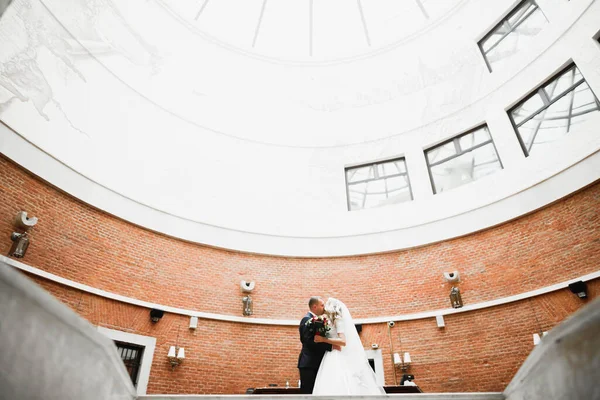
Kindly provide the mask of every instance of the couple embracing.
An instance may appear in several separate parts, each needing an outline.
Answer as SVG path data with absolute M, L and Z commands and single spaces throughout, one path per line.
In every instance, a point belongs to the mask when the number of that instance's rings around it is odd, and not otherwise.
M 377 384 L 376 377 L 368 362 L 366 355 L 348 308 L 339 300 L 330 297 L 325 303 L 322 298 L 317 296 L 309 298 L 309 311 L 301 321 L 299 328 L 302 349 L 299 357 L 298 366 L 300 372 L 301 390 L 303 394 L 328 395 L 374 395 L 385 394 L 383 387 Z M 315 323 L 324 320 L 328 323 L 330 329 L 325 333 L 325 329 L 315 330 Z

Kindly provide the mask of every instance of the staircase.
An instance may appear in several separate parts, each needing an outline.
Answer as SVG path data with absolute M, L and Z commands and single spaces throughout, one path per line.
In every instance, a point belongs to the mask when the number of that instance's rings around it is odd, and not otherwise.
M 139 396 L 137 400 L 339 400 L 348 399 L 348 396 L 320 396 L 298 395 L 148 395 L 144 396 Z M 353 400 L 357 400 L 361 399 L 368 400 L 466 400 L 504 400 L 505 398 L 502 393 L 496 392 L 488 392 L 486 393 L 429 393 L 407 394 L 391 394 L 379 396 L 349 396 Z

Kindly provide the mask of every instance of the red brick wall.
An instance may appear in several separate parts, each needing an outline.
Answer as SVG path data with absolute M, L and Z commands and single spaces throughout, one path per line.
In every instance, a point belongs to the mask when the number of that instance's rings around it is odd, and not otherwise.
M 188 329 L 190 318 L 167 313 L 157 324 L 150 323 L 149 310 L 77 291 L 36 277 L 31 278 L 94 324 L 109 328 L 158 338 L 148 388 L 148 394 L 174 393 L 181 394 L 242 394 L 247 388 L 263 386 L 273 383 L 283 386 L 288 379 L 292 385 L 297 385 L 298 375 L 296 365 L 300 346 L 297 327 L 260 326 L 200 319 L 197 331 Z M 434 318 L 396 323 L 391 332 L 393 352 L 410 352 L 413 364 L 408 372 L 415 375 L 415 382 L 426 392 L 502 391 L 510 381 L 533 347 L 532 333 L 549 330 L 585 303 L 565 289 L 532 299 L 477 311 L 446 316 L 444 329 L 438 329 Z M 379 344 L 383 356 L 386 384 L 391 385 L 395 383 L 391 359 L 390 339 L 387 324 L 363 325 L 361 336 L 365 348 L 369 348 L 373 342 Z M 182 365 L 172 370 L 166 357 L 169 347 L 176 344 L 186 348 L 186 359 Z M 600 279 L 588 283 L 590 297 L 597 297 L 600 291 Z M 398 381 L 403 372 L 397 369 Z
M 345 301 L 356 318 L 395 315 L 449 307 L 449 286 L 442 278 L 443 271 L 459 270 L 462 281 L 459 285 L 465 305 L 529 291 L 598 270 L 600 255 L 599 183 L 531 215 L 476 234 L 415 249 L 370 256 L 313 259 L 276 257 L 240 253 L 188 243 L 142 229 L 91 207 L 59 191 L 4 158 L 0 156 L 0 239 L 0 253 L 8 254 L 13 219 L 20 209 L 40 219 L 31 233 L 31 244 L 23 262 L 54 274 L 104 290 L 160 304 L 222 314 L 242 315 L 240 279 L 257 282 L 253 293 L 255 318 L 299 318 L 304 314 L 308 295 L 336 296 Z M 148 310 L 107 300 L 38 279 L 36 280 L 94 324 L 157 337 L 157 348 L 148 393 L 241 393 L 248 387 L 298 381 L 295 366 L 299 347 L 296 328 L 202 321 L 197 331 L 188 331 L 188 317 L 167 314 L 156 326 L 148 322 Z M 417 383 L 427 392 L 502 390 L 532 348 L 532 333 L 538 330 L 535 316 L 546 331 L 581 306 L 582 302 L 564 290 L 532 300 L 446 317 L 446 329 L 438 330 L 433 319 L 399 323 L 392 330 L 392 344 L 397 352 L 402 338 L 402 351 L 411 351 Z M 364 344 L 379 343 L 384 354 L 387 384 L 394 384 L 386 324 L 364 326 Z M 175 343 L 179 331 L 179 342 L 186 347 L 186 364 L 172 372 L 165 358 L 169 346 Z M 592 297 L 597 295 L 598 282 L 590 284 Z

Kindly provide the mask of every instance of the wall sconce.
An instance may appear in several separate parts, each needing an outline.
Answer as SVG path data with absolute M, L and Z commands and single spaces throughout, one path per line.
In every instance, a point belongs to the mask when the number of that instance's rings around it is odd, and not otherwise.
M 13 243 L 9 252 L 9 256 L 17 258 L 23 258 L 29 245 L 29 239 L 26 232 L 22 233 L 15 232 L 11 232 L 11 239 Z
M 154 323 L 158 322 L 163 316 L 164 315 L 164 311 L 163 310 L 155 309 L 151 309 L 150 314 L 151 321 Z
M 197 329 L 198 325 L 198 318 L 197 316 L 193 316 L 190 318 L 190 322 L 189 329 Z
M 460 282 L 460 278 L 459 273 L 458 271 L 454 271 L 450 272 L 444 272 L 443 274 L 444 278 L 447 282 L 454 283 Z
M 459 289 L 456 287 L 452 287 L 450 294 L 450 298 L 452 307 L 455 308 L 461 308 L 463 305 L 462 298 Z
M 242 298 L 243 306 L 243 315 L 246 316 L 251 316 L 253 313 L 253 302 L 250 296 L 251 295 L 247 295 Z
M 183 347 L 176 348 L 176 346 L 170 346 L 170 348 L 168 354 L 168 359 L 173 369 L 184 361 L 185 357 L 185 351 Z
M 243 280 L 241 281 L 240 282 L 240 286 L 243 292 L 248 293 L 252 292 L 252 291 L 255 287 L 255 283 L 254 281 L 248 282 Z
M 401 370 L 405 372 L 406 371 L 407 371 L 409 367 L 411 362 L 411 358 L 409 353 L 405 351 L 403 360 L 399 353 L 394 353 L 393 355 L 394 365 L 396 366 L 400 366 Z
M 582 299 L 587 298 L 587 286 L 585 282 L 581 281 L 577 281 L 568 285 L 569 288 L 571 292 L 575 294 L 580 298 Z
M 13 243 L 8 255 L 16 258 L 23 258 L 25 254 L 30 242 L 27 231 L 37 224 L 38 219 L 34 217 L 30 218 L 27 217 L 27 212 L 21 210 L 16 216 L 14 220 L 14 224 L 17 229 L 24 232 L 11 232 L 11 240 Z

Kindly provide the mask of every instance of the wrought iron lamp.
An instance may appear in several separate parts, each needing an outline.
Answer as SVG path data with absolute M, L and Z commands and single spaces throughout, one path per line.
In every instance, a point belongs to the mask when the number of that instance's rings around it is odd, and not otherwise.
M 185 357 L 185 351 L 183 347 L 170 346 L 170 348 L 168 354 L 168 359 L 171 365 L 172 369 L 179 365 L 184 361 Z
M 251 316 L 253 313 L 253 303 L 252 299 L 249 295 L 242 297 L 243 307 L 243 315 L 246 316 Z
M 406 372 L 410 366 L 411 360 L 410 354 L 408 352 L 404 352 L 404 357 L 400 356 L 400 354 L 396 353 L 394 353 L 393 357 L 395 366 L 399 366 L 403 372 Z
M 31 241 L 28 236 L 28 230 L 35 226 L 38 220 L 36 217 L 28 218 L 27 216 L 27 212 L 21 211 L 15 216 L 14 223 L 15 227 L 22 232 L 15 231 L 11 233 L 11 239 L 13 243 L 8 255 L 17 258 L 23 258 Z
M 11 239 L 13 243 L 9 252 L 9 255 L 18 258 L 23 258 L 29 245 L 29 240 L 27 232 L 21 233 L 15 232 L 11 232 Z
M 463 303 L 459 288 L 457 287 L 452 287 L 450 294 L 450 298 L 452 307 L 455 308 L 461 308 L 463 305 Z
M 241 280 L 240 285 L 241 291 L 247 294 L 242 298 L 243 308 L 243 316 L 251 316 L 253 313 L 253 301 L 250 295 L 250 293 L 254 290 L 255 286 L 255 281 L 249 281 Z

